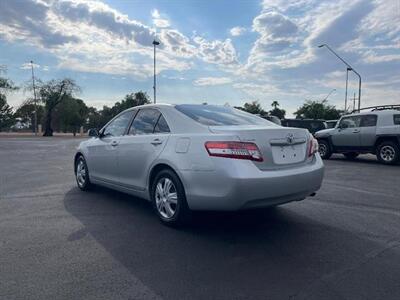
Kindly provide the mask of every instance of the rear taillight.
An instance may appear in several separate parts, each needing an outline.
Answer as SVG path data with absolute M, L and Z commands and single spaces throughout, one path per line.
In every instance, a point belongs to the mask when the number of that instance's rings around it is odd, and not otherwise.
M 262 162 L 263 160 L 261 153 L 258 148 L 256 144 L 248 142 L 223 141 L 222 141 L 210 141 L 205 143 L 205 147 L 210 156 L 223 157 L 228 158 L 243 159 Z
M 318 146 L 319 148 L 318 141 L 311 135 L 310 134 L 308 149 L 308 155 L 309 157 L 313 155 L 318 152 Z

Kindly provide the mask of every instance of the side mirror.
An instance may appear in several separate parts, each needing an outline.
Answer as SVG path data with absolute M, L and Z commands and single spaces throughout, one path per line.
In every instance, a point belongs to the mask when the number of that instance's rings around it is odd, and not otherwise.
M 99 137 L 99 133 L 97 129 L 95 128 L 91 128 L 93 129 L 89 129 L 88 134 L 89 137 Z

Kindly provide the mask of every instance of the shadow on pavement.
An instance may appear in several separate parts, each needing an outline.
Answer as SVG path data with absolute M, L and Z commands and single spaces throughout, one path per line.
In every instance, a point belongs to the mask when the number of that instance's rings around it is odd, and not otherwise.
M 295 212 L 290 205 L 266 211 L 251 211 L 236 213 L 218 213 L 214 212 L 196 213 L 193 224 L 182 229 L 169 228 L 161 224 L 152 210 L 150 203 L 124 194 L 101 188 L 85 193 L 73 188 L 65 196 L 64 203 L 67 211 L 80 220 L 84 227 L 70 235 L 68 240 L 72 242 L 83 238 L 89 233 L 107 251 L 148 287 L 165 299 L 209 299 L 210 295 L 215 299 L 286 299 L 298 294 L 310 300 L 313 293 L 317 299 L 319 291 L 324 291 L 326 298 L 335 299 L 337 295 L 330 293 L 325 284 L 319 281 L 322 275 L 348 266 L 356 261 L 353 257 L 361 257 L 365 248 L 359 245 L 366 242 L 349 233 L 314 221 Z M 309 290 L 312 283 L 315 290 Z
M 357 163 L 361 163 L 373 165 L 388 166 L 388 167 L 399 166 L 400 162 L 394 165 L 385 165 L 379 162 L 375 156 L 371 154 L 359 155 L 357 158 L 353 159 L 349 159 L 345 158 L 342 154 L 335 154 L 328 160 L 337 161 L 342 161 L 345 163 L 352 163 L 356 164 Z

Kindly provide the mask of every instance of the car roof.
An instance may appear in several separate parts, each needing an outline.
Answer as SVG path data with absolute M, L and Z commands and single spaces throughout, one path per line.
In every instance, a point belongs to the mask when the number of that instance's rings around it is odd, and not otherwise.
M 152 104 L 147 104 L 136 106 L 126 109 L 126 111 L 135 109 L 156 107 L 173 107 L 176 105 L 164 103 L 150 103 Z
M 321 122 L 325 122 L 325 120 L 319 119 L 299 119 L 293 118 L 291 119 L 282 119 L 285 121 L 308 121 L 306 122 L 314 121 Z
M 373 114 L 378 115 L 387 115 L 400 114 L 400 111 L 398 110 L 376 110 L 374 111 L 364 112 L 348 114 L 343 116 L 343 117 L 348 116 L 356 116 L 361 115 L 359 116 L 365 115 L 369 115 Z

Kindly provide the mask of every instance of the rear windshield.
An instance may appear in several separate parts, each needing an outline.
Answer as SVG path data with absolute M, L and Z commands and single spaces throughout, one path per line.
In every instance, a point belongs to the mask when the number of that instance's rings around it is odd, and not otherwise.
M 212 105 L 206 105 L 186 104 L 184 105 L 176 105 L 175 108 L 182 113 L 186 115 L 196 121 L 204 125 L 211 126 L 218 126 L 241 125 L 255 125 L 270 126 L 274 126 L 276 125 L 260 117 L 244 112 L 240 110 L 229 107 Z

